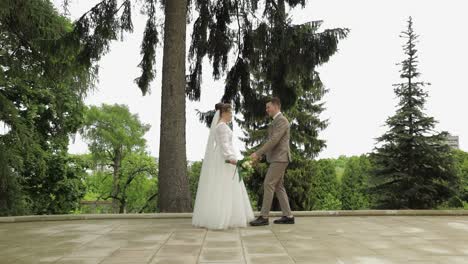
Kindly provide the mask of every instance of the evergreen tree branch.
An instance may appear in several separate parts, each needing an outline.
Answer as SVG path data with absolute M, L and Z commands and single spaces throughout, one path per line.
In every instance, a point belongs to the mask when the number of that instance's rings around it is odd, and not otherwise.
M 155 198 L 158 196 L 158 192 L 154 193 L 152 196 L 151 195 L 148 199 L 145 204 L 139 211 L 139 213 L 143 213 L 144 210 L 148 207 L 150 202 Z

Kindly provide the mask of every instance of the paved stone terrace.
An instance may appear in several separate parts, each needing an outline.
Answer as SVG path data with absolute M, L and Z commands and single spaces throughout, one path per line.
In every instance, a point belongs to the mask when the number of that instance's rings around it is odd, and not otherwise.
M 88 264 L 127 263 L 168 263 L 232 263 L 267 264 L 310 263 L 326 264 L 331 263 L 379 263 L 414 263 L 427 264 L 434 263 L 447 264 L 468 263 L 468 216 L 457 216 L 362 216 L 296 217 L 296 225 L 275 225 L 218 231 L 209 231 L 192 227 L 190 218 L 168 219 L 113 219 L 0 223 L 0 263 L 84 263 Z

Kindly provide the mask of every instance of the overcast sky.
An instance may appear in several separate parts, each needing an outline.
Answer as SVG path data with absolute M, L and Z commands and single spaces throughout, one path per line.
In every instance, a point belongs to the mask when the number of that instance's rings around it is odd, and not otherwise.
M 404 58 L 402 48 L 403 40 L 399 38 L 400 32 L 406 29 L 408 17 L 412 16 L 416 33 L 420 35 L 418 44 L 421 80 L 433 83 L 427 89 L 429 96 L 425 111 L 439 121 L 436 129 L 448 131 L 460 137 L 460 145 L 463 150 L 468 151 L 468 123 L 465 116 L 468 112 L 468 87 L 466 82 L 468 55 L 468 37 L 466 33 L 468 3 L 462 0 L 435 1 L 431 0 L 400 0 L 386 1 L 364 0 L 321 0 L 309 0 L 305 9 L 292 10 L 293 23 L 301 23 L 314 20 L 324 20 L 322 29 L 347 26 L 351 31 L 347 39 L 340 42 L 339 51 L 329 62 L 318 69 L 322 79 L 329 92 L 325 97 L 326 109 L 321 117 L 330 121 L 330 126 L 319 135 L 327 141 L 327 148 L 322 151 L 320 158 L 337 157 L 341 155 L 357 155 L 372 151 L 376 138 L 386 131 L 384 124 L 387 117 L 394 114 L 396 101 L 392 85 L 399 81 L 399 66 L 395 65 Z M 143 97 L 133 81 L 139 74 L 140 46 L 145 20 L 141 15 L 134 15 L 135 33 L 125 36 L 125 41 L 112 43 L 110 52 L 101 59 L 98 89 L 90 93 L 86 100 L 86 104 L 93 105 L 120 103 L 128 105 L 131 111 L 138 114 L 142 121 L 152 126 L 147 134 L 148 148 L 152 155 L 158 156 L 159 142 L 161 70 L 162 55 L 160 46 L 158 54 L 157 79 L 153 82 L 151 95 Z M 187 158 L 192 161 L 202 159 L 209 130 L 197 120 L 195 109 L 206 111 L 212 109 L 222 96 L 224 81 L 212 81 L 211 70 L 206 63 L 202 87 L 202 98 L 200 102 L 187 102 Z M 90 8 L 96 1 L 73 0 L 71 4 L 71 18 L 75 19 Z M 78 136 L 70 148 L 71 153 L 85 153 L 88 147 Z M 240 149 L 245 148 L 236 140 Z

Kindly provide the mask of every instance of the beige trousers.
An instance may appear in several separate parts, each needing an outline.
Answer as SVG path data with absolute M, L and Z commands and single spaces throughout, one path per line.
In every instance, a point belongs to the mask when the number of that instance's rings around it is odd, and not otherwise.
M 264 182 L 264 191 L 262 207 L 261 212 L 261 216 L 268 218 L 269 214 L 272 204 L 273 198 L 275 193 L 280 204 L 283 215 L 286 216 L 292 215 L 287 194 L 284 185 L 284 176 L 288 163 L 286 162 L 284 163 L 271 163 L 268 169 Z

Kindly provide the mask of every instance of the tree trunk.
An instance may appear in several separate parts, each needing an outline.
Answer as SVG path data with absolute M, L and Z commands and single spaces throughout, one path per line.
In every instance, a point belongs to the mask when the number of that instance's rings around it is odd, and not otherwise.
M 126 213 L 126 202 L 122 202 L 121 204 L 120 202 L 119 213 L 119 214 L 123 214 Z
M 165 10 L 164 49 L 162 79 L 161 118 L 160 144 L 159 161 L 159 188 L 158 207 L 161 212 L 191 212 L 191 199 L 187 175 L 186 156 L 186 148 L 185 127 L 186 123 L 185 110 L 185 87 L 186 83 L 185 78 L 186 20 L 187 12 L 186 8 L 187 0 L 173 0 L 166 1 Z
M 120 172 L 122 156 L 121 149 L 117 149 L 114 151 L 113 170 L 113 181 L 112 198 L 112 211 L 115 215 L 116 214 L 120 212 L 120 201 L 114 197 L 118 197 L 118 196 L 120 192 Z

